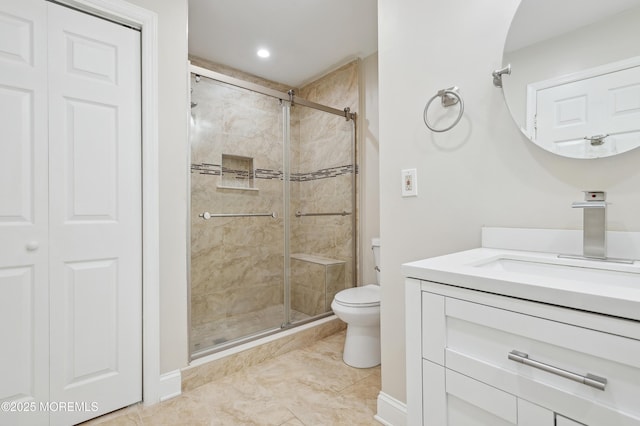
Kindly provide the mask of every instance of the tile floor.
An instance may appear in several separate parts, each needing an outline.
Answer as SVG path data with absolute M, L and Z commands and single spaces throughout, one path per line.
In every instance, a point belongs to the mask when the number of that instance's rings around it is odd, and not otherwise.
M 345 332 L 341 331 L 302 349 L 298 349 L 186 392 L 178 397 L 150 407 L 135 405 L 99 418 L 84 424 L 93 426 L 130 425 L 298 425 L 380 425 L 373 418 L 376 412 L 376 399 L 381 387 L 379 366 L 368 369 L 357 369 L 345 365 L 342 360 L 342 354 Z

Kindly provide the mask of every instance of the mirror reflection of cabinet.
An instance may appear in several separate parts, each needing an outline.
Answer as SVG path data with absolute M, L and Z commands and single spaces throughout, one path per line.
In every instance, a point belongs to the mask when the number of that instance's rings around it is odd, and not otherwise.
M 522 0 L 513 20 L 504 48 L 503 64 L 511 63 L 512 73 L 503 79 L 503 90 L 506 102 L 516 123 L 526 136 L 542 148 L 560 155 L 575 158 L 597 158 L 623 153 L 640 145 L 640 42 L 640 0 L 614 0 L 606 2 L 575 0 L 565 0 L 560 4 L 552 0 Z M 610 135 L 599 141 L 598 135 Z M 609 86 L 602 87 L 604 79 Z

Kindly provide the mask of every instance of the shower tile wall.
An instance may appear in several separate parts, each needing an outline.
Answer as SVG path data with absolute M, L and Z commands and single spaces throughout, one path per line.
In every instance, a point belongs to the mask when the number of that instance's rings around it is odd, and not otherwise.
M 216 343 L 242 335 L 226 328 L 243 328 L 234 318 L 244 318 L 258 311 L 258 330 L 242 330 L 249 333 L 281 324 L 283 298 L 283 261 L 282 116 L 279 100 L 217 83 L 204 77 L 196 84 L 192 77 L 192 101 L 198 104 L 192 110 L 191 141 L 191 302 L 192 342 L 201 344 L 199 336 L 213 332 Z M 354 171 L 351 155 L 351 125 L 343 118 L 302 107 L 293 107 L 291 118 L 291 235 L 291 252 L 317 255 L 343 262 L 342 272 L 333 268 L 329 295 L 320 297 L 318 292 L 324 292 L 326 283 L 314 287 L 298 279 L 292 281 L 292 309 L 299 319 L 299 312 L 317 312 L 320 308 L 312 305 L 322 298 L 327 311 L 335 293 L 352 281 L 352 247 L 351 216 L 311 217 L 296 218 L 293 214 L 298 210 L 309 212 L 352 211 L 351 181 Z M 300 89 L 298 96 L 341 109 L 348 105 L 354 111 L 358 104 L 357 62 L 353 62 Z M 255 170 L 252 189 L 222 189 L 221 165 L 223 155 L 252 158 Z M 290 87 L 271 82 L 192 57 L 193 64 L 286 92 Z M 207 221 L 197 216 L 204 211 L 215 213 L 275 212 L 279 218 L 213 218 Z M 226 171 L 238 179 L 251 178 L 244 171 Z M 266 311 L 275 313 L 274 320 L 264 319 L 262 315 Z M 304 275 L 294 269 L 291 274 L 299 278 Z M 247 181 L 234 186 L 248 188 Z M 213 342 L 204 342 L 202 349 Z

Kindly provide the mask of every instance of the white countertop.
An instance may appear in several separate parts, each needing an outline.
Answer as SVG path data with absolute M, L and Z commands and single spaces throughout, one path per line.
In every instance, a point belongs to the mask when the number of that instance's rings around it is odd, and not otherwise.
M 403 274 L 407 277 L 529 300 L 599 313 L 640 321 L 640 262 L 636 261 L 633 265 L 628 265 L 586 260 L 558 259 L 557 254 L 489 248 L 480 248 L 408 263 L 402 266 Z M 563 277 L 557 276 L 543 276 L 532 273 L 513 272 L 490 267 L 478 267 L 474 265 L 505 257 L 514 260 L 524 259 L 528 262 L 539 262 L 546 265 L 561 265 L 586 269 L 599 275 L 613 274 L 623 278 L 614 282 L 591 282 L 573 277 L 569 274 Z

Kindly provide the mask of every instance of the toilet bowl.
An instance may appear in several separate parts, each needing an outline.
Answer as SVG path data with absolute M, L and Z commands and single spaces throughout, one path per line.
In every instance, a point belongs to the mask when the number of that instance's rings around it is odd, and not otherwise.
M 333 311 L 338 318 L 347 323 L 347 330 L 343 355 L 343 359 L 346 364 L 359 368 L 367 368 L 376 366 L 380 364 L 380 304 L 379 285 L 370 284 L 365 286 L 352 288 L 341 291 L 335 297 L 331 305 Z
M 346 289 L 337 293 L 334 298 L 331 307 L 335 315 L 347 324 L 347 329 L 343 357 L 344 362 L 348 365 L 358 368 L 370 368 L 380 364 L 380 289 L 378 284 L 370 284 L 362 286 Z M 372 243 L 376 265 L 376 271 L 378 276 L 379 240 L 375 238 Z

